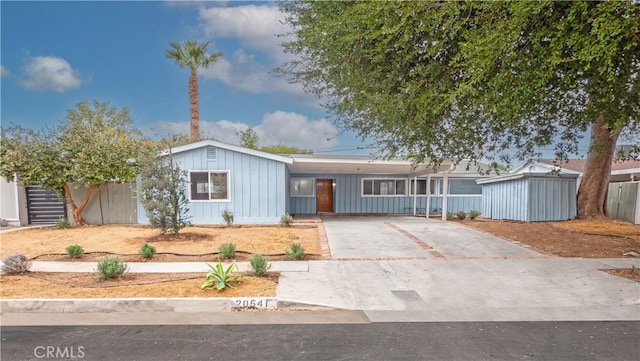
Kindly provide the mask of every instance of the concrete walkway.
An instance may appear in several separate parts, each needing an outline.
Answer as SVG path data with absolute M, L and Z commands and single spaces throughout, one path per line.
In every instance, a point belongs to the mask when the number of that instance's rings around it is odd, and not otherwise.
M 275 298 L 279 304 L 307 308 L 320 307 L 349 310 L 344 316 L 345 322 L 434 321 L 509 321 L 640 320 L 640 283 L 607 274 L 603 269 L 640 267 L 640 259 L 592 259 L 547 257 L 514 243 L 457 225 L 411 217 L 326 218 L 324 224 L 334 260 L 272 262 L 271 270 L 281 272 Z M 208 323 L 211 318 L 230 323 L 246 318 L 229 313 L 231 300 L 219 299 L 130 299 L 126 300 L 42 300 L 2 301 L 2 324 L 55 324 L 62 314 L 73 315 L 75 322 L 129 322 L 142 317 L 125 318 L 127 314 L 154 312 L 154 322 Z M 129 262 L 130 272 L 200 272 L 205 273 L 209 268 L 203 262 L 179 262 L 173 263 Z M 94 272 L 96 262 L 33 262 L 32 270 L 54 272 Z M 202 310 L 225 313 L 220 318 L 196 317 Z M 110 312 L 113 317 L 86 318 L 78 313 L 97 313 Z M 249 269 L 247 262 L 238 262 L 240 272 Z M 326 318 L 332 322 L 341 317 L 328 312 Z M 310 315 L 307 322 L 319 322 Z M 293 316 L 282 316 L 291 322 Z

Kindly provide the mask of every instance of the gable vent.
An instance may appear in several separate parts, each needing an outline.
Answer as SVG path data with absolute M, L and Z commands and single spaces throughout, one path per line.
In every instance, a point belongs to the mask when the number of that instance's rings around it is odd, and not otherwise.
M 206 147 L 206 153 L 207 161 L 216 161 L 217 159 L 217 148 L 211 146 L 207 146 L 209 147 Z

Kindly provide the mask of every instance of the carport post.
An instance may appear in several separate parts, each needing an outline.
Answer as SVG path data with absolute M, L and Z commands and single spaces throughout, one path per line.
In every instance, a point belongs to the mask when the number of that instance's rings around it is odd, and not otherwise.
M 413 185 L 413 215 L 416 216 L 417 211 L 416 206 L 417 208 L 417 176 L 414 176 Z M 408 188 L 411 189 L 411 187 Z
M 430 208 L 431 188 L 430 190 L 431 178 L 431 174 L 427 174 L 426 193 L 426 205 L 425 207 L 426 219 L 429 220 Z
M 448 176 L 449 170 L 448 170 L 444 172 L 443 179 L 442 196 L 443 194 L 442 201 L 442 220 L 443 222 L 447 222 L 447 206 L 448 198 L 447 200 L 448 186 Z

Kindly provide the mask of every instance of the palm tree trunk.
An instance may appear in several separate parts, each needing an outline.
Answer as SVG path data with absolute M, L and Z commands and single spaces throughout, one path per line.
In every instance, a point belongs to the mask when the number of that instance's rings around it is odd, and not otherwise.
M 608 187 L 609 183 L 614 152 L 619 133 L 614 133 L 611 129 L 604 126 L 604 118 L 601 114 L 591 126 L 591 133 L 590 146 L 579 190 L 577 196 L 577 218 L 582 219 L 604 217 L 608 215 L 607 206 Z
M 199 115 L 198 92 L 198 84 L 196 71 L 192 69 L 189 82 L 189 89 L 190 111 L 191 118 L 190 121 L 190 130 L 191 142 L 196 142 L 200 140 L 199 123 Z

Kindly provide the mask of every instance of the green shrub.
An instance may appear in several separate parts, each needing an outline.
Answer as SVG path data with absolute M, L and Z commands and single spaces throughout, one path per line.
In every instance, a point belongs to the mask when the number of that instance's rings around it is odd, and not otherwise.
M 293 222 L 293 217 L 287 213 L 286 213 L 282 215 L 280 219 L 280 225 L 289 227 Z
M 480 215 L 480 212 L 476 210 L 471 210 L 468 215 L 471 220 L 475 219 L 476 218 Z
M 256 276 L 262 277 L 265 276 L 267 271 L 270 267 L 270 265 L 265 257 L 260 254 L 256 254 L 251 256 L 249 260 L 250 266 Z
M 7 255 L 2 261 L 1 271 L 6 274 L 10 275 L 15 274 L 19 274 L 27 272 L 31 266 L 31 261 L 23 253 L 17 252 L 19 253 L 11 254 Z
M 69 258 L 79 258 L 83 255 L 84 251 L 83 247 L 79 245 L 75 244 L 66 247 L 65 249 Z
M 143 259 L 148 259 L 152 258 L 155 254 L 156 252 L 156 248 L 146 243 L 141 246 L 139 253 Z
M 460 220 L 464 220 L 466 218 L 467 214 L 463 211 L 460 211 L 456 213 L 456 217 Z
M 231 275 L 235 267 L 236 270 L 237 268 L 235 263 L 229 265 L 226 270 L 219 261 L 215 266 L 208 265 L 210 269 L 205 278 L 205 280 L 201 287 L 203 289 L 211 287 L 215 287 L 217 290 L 221 290 L 227 287 L 233 288 L 232 283 L 237 283 L 241 282 L 241 277 Z
M 449 212 L 447 212 L 446 217 L 447 220 L 453 220 L 454 217 L 453 213 Z
M 140 199 L 152 228 L 159 228 L 162 234 L 172 232 L 175 236 L 184 228 L 190 225 L 189 204 L 186 193 L 186 182 L 184 181 L 188 176 L 186 171 L 181 170 L 177 163 L 173 161 L 171 152 L 167 157 L 160 159 L 154 156 L 149 158 L 143 156 L 140 162 L 141 167 L 139 188 L 138 190 Z
M 305 256 L 305 254 L 303 246 L 299 243 L 292 243 L 289 248 L 285 251 L 285 258 L 291 260 L 291 259 L 298 260 L 302 260 Z
M 228 227 L 229 227 L 233 224 L 234 220 L 234 214 L 226 209 L 221 212 L 221 215 L 227 226 Z
M 222 243 L 218 248 L 220 256 L 224 259 L 230 259 L 234 257 L 235 255 L 236 247 L 234 243 Z
M 66 229 L 71 227 L 71 225 L 67 218 L 59 218 L 56 223 L 56 227 L 60 229 Z
M 124 273 L 128 271 L 128 265 L 120 260 L 118 257 L 105 257 L 99 261 L 97 267 L 97 271 L 98 277 L 100 281 L 118 277 Z

